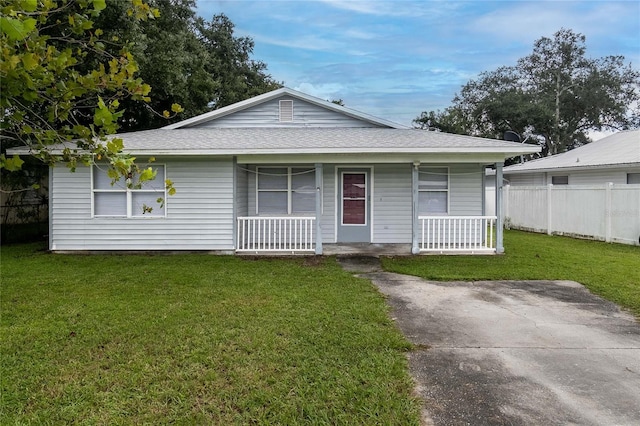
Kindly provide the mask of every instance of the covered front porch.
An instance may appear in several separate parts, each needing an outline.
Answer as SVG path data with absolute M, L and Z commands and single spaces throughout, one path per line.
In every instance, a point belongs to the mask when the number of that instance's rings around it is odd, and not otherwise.
M 284 254 L 288 255 L 305 254 L 331 255 L 336 254 L 400 255 L 415 254 L 496 254 L 495 225 L 497 220 L 496 216 L 457 216 L 445 217 L 419 216 L 419 234 L 417 240 L 417 251 L 413 243 L 390 243 L 386 244 L 366 243 L 322 243 L 322 232 L 316 229 L 318 220 L 314 217 L 237 217 L 237 253 L 254 254 Z
M 309 255 L 358 254 L 382 255 L 437 254 L 489 254 L 502 253 L 502 225 L 499 217 L 484 215 L 484 165 L 451 165 L 423 166 L 417 161 L 408 164 L 384 164 L 352 165 L 317 163 L 313 165 L 297 164 L 292 166 L 239 164 L 238 193 L 244 194 L 239 201 L 235 221 L 235 251 L 239 254 L 264 255 Z M 288 204 L 286 214 L 276 214 L 271 211 Z M 501 211 L 501 196 L 496 198 L 496 211 Z M 446 179 L 433 171 L 446 171 Z M 501 176 L 502 163 L 498 163 L 496 169 Z M 463 208 L 469 210 L 471 214 L 459 214 Z M 476 187 L 478 192 L 471 192 L 470 187 Z

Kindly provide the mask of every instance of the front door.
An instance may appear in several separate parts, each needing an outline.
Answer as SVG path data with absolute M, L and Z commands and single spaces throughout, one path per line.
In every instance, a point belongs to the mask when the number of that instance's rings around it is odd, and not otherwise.
M 339 178 L 338 200 L 338 214 L 337 241 L 347 243 L 367 243 L 371 241 L 371 228 L 370 189 L 370 174 L 369 170 L 359 169 L 338 169 Z

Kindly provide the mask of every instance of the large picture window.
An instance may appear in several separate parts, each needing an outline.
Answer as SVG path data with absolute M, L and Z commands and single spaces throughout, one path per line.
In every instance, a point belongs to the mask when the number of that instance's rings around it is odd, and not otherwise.
M 419 184 L 418 188 L 419 204 L 419 214 L 424 215 L 443 215 L 448 214 L 449 208 L 449 169 L 446 167 L 419 167 Z
M 257 200 L 256 207 L 256 213 L 260 215 L 282 215 L 315 213 L 315 196 L 316 192 L 315 179 L 315 169 L 296 167 L 258 167 L 256 175 Z
M 92 167 L 93 183 L 93 217 L 164 217 L 166 213 L 165 203 L 166 199 L 165 186 L 165 165 L 155 165 L 151 167 L 157 171 L 156 178 L 150 181 L 146 181 L 138 185 L 135 176 L 131 176 L 131 184 L 127 185 L 126 179 L 122 177 L 114 183 L 107 174 L 107 166 L 96 166 Z M 163 202 L 157 202 L 160 197 Z

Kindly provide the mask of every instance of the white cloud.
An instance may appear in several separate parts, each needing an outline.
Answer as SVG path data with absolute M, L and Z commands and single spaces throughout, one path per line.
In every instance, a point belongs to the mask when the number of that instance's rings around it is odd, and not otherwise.
M 294 91 L 295 90 L 326 100 L 333 100 L 337 98 L 344 98 L 344 94 L 340 94 L 346 90 L 344 86 L 338 83 L 330 83 L 314 84 L 306 82 L 303 82 L 294 87 Z

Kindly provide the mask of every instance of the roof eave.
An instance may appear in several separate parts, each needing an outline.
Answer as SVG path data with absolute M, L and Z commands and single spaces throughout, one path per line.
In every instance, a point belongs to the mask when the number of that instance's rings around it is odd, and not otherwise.
M 619 169 L 631 167 L 640 167 L 640 162 L 633 162 L 629 163 L 602 164 L 594 165 L 567 166 L 559 167 L 554 167 L 519 169 L 512 169 L 504 168 L 504 174 L 514 174 L 537 173 L 560 172 L 578 171 L 598 169 Z

